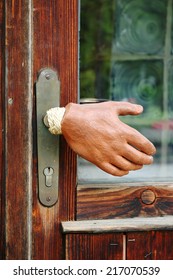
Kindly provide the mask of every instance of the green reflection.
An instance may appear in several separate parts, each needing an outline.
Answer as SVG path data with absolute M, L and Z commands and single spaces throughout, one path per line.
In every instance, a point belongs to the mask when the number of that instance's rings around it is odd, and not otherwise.
M 111 99 L 120 101 L 123 100 L 130 101 L 134 103 L 138 103 L 142 105 L 145 110 L 145 114 L 149 113 L 149 110 L 153 112 L 157 110 L 157 112 L 162 112 L 163 108 L 163 65 L 162 61 L 133 61 L 131 62 L 118 62 L 113 63 L 112 67 L 111 78 Z M 155 108 L 155 110 L 152 109 Z M 154 113 L 153 116 L 154 119 Z
M 159 0 L 152 1 L 150 0 L 117 0 L 116 21 L 116 32 L 115 51 L 120 52 L 136 53 L 145 54 L 152 54 L 163 53 L 165 36 L 166 26 L 166 19 L 167 1 Z
M 169 119 L 172 119 L 172 123 L 173 121 L 173 61 L 171 60 L 168 66 L 169 79 L 168 80 L 168 88 L 169 92 L 168 97 L 168 115 Z M 172 130 L 173 128 L 173 123 L 172 124 Z
M 112 46 L 112 41 L 114 30 L 115 5 L 115 1 L 111 0 L 99 0 L 95 1 L 81 0 L 81 21 L 80 44 L 80 86 L 81 84 L 80 93 L 81 98 L 87 97 L 92 98 L 109 98 L 109 87 L 110 65 Z
M 97 0 L 93 1 L 85 0 L 81 0 L 80 64 L 80 98 L 87 98 L 109 99 L 119 101 L 128 101 L 141 104 L 144 108 L 144 113 L 140 116 L 123 118 L 123 121 L 136 128 L 156 145 L 157 151 L 155 158 L 155 172 L 158 163 L 158 169 L 163 167 L 161 174 L 156 172 L 161 178 L 167 175 L 172 178 L 172 173 L 166 173 L 173 162 L 173 55 L 173 10 L 173 0 Z M 151 172 L 148 176 L 152 178 Z

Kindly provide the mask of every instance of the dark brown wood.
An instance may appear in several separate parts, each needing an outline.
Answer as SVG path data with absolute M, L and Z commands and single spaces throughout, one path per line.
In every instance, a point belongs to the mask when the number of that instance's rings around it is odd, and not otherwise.
M 126 184 L 114 186 L 78 186 L 76 203 L 76 157 L 61 136 L 60 143 L 60 164 L 59 197 L 58 203 L 54 207 L 48 208 L 41 205 L 38 200 L 38 182 L 36 138 L 35 89 L 33 85 L 37 78 L 38 71 L 45 67 L 50 67 L 57 71 L 61 84 L 61 106 L 77 101 L 78 79 L 78 0 L 8 0 L 10 1 L 0 0 L 0 36 L 1 40 L 0 51 L 0 76 L 1 80 L 0 89 L 0 201 L 0 259 L 17 259 L 121 259 L 127 257 L 127 259 L 173 259 L 172 242 L 173 234 L 171 221 L 173 216 L 173 184 L 148 184 L 144 185 Z M 77 218 L 80 222 L 77 230 L 61 227 L 61 222 L 73 221 Z M 106 219 L 106 229 L 100 226 L 101 222 L 97 221 L 85 228 L 88 219 Z M 129 226 L 125 228 L 124 223 L 128 220 Z M 171 215 L 171 217 L 165 217 L 161 219 L 161 215 Z M 132 232 L 130 231 L 142 230 L 142 232 Z M 124 236 L 123 232 L 126 232 L 126 243 Z M 119 218 L 129 218 L 124 221 Z M 80 219 L 85 221 L 82 225 Z M 150 216 L 152 220 L 148 223 Z
M 147 260 L 151 259 L 156 260 L 172 260 L 173 258 L 173 251 L 172 247 L 173 239 L 173 231 L 152 231 L 150 232 L 132 233 L 128 233 L 127 236 L 127 259 L 130 260 Z
M 34 53 L 34 63 L 33 67 L 35 81 L 39 70 L 45 67 L 50 67 L 57 71 L 61 84 L 61 106 L 65 105 L 69 102 L 77 102 L 78 78 L 78 4 L 78 0 L 49 0 L 33 0 L 33 12 L 34 35 L 33 39 Z M 60 168 L 59 191 L 59 198 L 58 202 L 54 207 L 46 208 L 39 203 L 37 193 L 38 188 L 37 173 L 36 139 L 34 139 L 34 152 L 33 203 L 33 259 L 63 259 L 65 255 L 64 241 L 62 236 L 60 222 L 75 219 L 75 198 L 76 176 L 76 157 L 67 145 L 62 136 L 60 147 Z M 35 136 L 36 131 L 33 132 Z M 35 123 L 35 115 L 34 120 Z
M 123 258 L 123 234 L 115 234 L 109 233 L 107 234 L 67 234 L 66 237 L 66 259 L 69 260 L 118 260 Z
M 152 259 L 152 252 L 151 247 L 152 249 L 151 238 L 151 232 L 143 232 L 139 233 L 128 233 L 126 237 L 127 239 L 126 243 L 127 249 L 127 259 L 130 260 L 134 260 L 132 259 L 139 260 L 144 260 L 144 259 L 148 260 Z
M 118 186 L 110 185 L 92 185 L 78 186 L 77 197 L 77 220 L 94 219 L 106 219 L 115 218 L 140 217 L 156 217 L 162 215 L 173 215 L 173 184 L 152 184 L 145 186 L 141 185 L 129 184 L 123 184 Z
M 6 91 L 5 95 L 6 99 L 6 155 L 6 181 L 6 236 L 6 259 L 25 259 L 29 258 L 30 246 L 30 206 L 31 200 L 30 196 L 31 188 L 31 130 L 31 97 L 32 93 L 31 89 L 30 70 L 31 52 L 29 43 L 30 39 L 30 17 L 31 1 L 25 0 L 18 0 L 14 1 L 5 1 L 6 18 L 5 25 L 6 38 L 5 53 L 5 71 Z
M 4 204 L 5 200 L 4 179 L 4 117 L 3 113 L 4 103 L 4 85 L 5 87 L 4 80 L 4 45 L 5 41 L 4 30 L 4 1 L 0 0 L 0 38 L 1 42 L 0 47 L 0 94 L 0 259 L 4 259 L 5 257 L 5 250 L 4 246 L 5 242 L 5 230 L 4 232 L 5 226 L 5 217 Z

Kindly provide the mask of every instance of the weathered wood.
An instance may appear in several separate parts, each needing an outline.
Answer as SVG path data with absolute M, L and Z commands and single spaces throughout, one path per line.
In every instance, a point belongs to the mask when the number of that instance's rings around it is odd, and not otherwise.
M 36 80 L 38 71 L 46 66 L 52 68 L 57 72 L 60 79 L 61 87 L 61 106 L 65 105 L 69 102 L 77 102 L 78 78 L 78 5 L 78 0 L 49 0 L 33 0 L 33 6 L 34 12 L 33 16 L 34 32 L 33 42 L 34 48 L 34 63 L 33 67 L 34 75 L 34 80 Z M 57 204 L 50 208 L 43 207 L 39 202 L 37 192 L 38 187 L 37 174 L 37 164 L 36 141 L 34 137 L 34 158 L 33 199 L 33 259 L 61 259 L 65 257 L 65 251 L 60 224 L 61 220 L 73 220 L 75 217 L 75 198 L 76 176 L 76 157 L 66 144 L 63 138 L 61 138 L 60 149 L 61 152 L 60 157 L 59 199 Z M 34 128 L 34 136 L 36 131 Z M 35 124 L 35 115 L 34 122 Z
M 173 184 L 161 184 L 157 183 L 159 184 L 137 185 L 133 184 L 133 185 L 124 184 L 116 186 L 112 185 L 92 185 L 78 186 L 77 191 L 77 220 L 94 219 L 104 219 L 117 218 L 138 217 L 136 216 L 147 217 L 165 215 L 173 215 Z
M 113 260 L 118 260 L 123 258 L 123 234 L 113 234 L 110 233 L 106 234 L 67 234 L 66 237 L 66 259 L 69 260 L 110 260 L 115 259 Z
M 3 114 L 4 102 L 4 89 L 5 85 L 4 80 L 4 45 L 5 41 L 4 30 L 4 1 L 0 0 L 0 38 L 1 42 L 0 47 L 0 94 L 0 259 L 4 259 L 5 257 L 5 250 L 4 246 L 5 242 L 5 230 L 4 232 L 5 225 L 5 221 L 4 204 L 5 200 L 4 183 L 4 132 L 4 118 Z
M 140 231 L 161 230 L 172 230 L 173 228 L 173 216 L 164 216 L 166 217 L 162 217 L 152 218 L 153 217 L 147 218 L 141 218 L 137 217 L 137 218 L 116 219 L 96 220 L 80 221 L 76 221 L 62 222 L 62 229 L 64 233 L 93 233 L 118 232 Z
M 6 244 L 5 246 L 7 259 L 26 259 L 30 257 L 30 224 L 31 184 L 32 156 L 31 147 L 32 143 L 31 138 L 32 134 L 31 130 L 32 126 L 31 117 L 32 106 L 31 99 L 32 99 L 31 70 L 31 55 L 30 42 L 31 36 L 30 32 L 31 18 L 31 1 L 25 0 L 5 1 L 5 32 L 6 36 L 5 55 L 5 71 L 6 93 L 5 91 L 6 103 L 5 113 L 6 119 L 6 149 L 5 153 L 6 159 L 5 165 L 6 169 L 6 176 L 5 180 L 6 186 L 6 211 L 5 215 L 6 221 Z
M 38 200 L 36 133 L 35 102 L 34 106 L 33 120 L 31 124 L 32 104 L 32 82 L 36 81 L 38 72 L 41 68 L 50 67 L 57 71 L 61 82 L 61 105 L 77 101 L 78 77 L 78 0 L 73 0 L 11 0 L 7 1 L 0 1 L 0 39 L 2 37 L 0 65 L 1 90 L 0 101 L 0 200 L 1 205 L 0 210 L 0 258 L 15 259 L 61 259 L 65 258 L 70 259 L 122 259 L 126 247 L 128 259 L 172 259 L 173 207 L 173 184 L 124 185 L 114 186 L 79 186 L 78 190 L 77 213 L 76 212 L 76 157 L 61 136 L 60 158 L 59 202 L 53 207 L 47 208 L 42 206 Z M 32 150 L 31 146 L 32 124 L 33 124 L 33 173 L 33 196 L 31 197 L 32 163 Z M 127 232 L 127 246 L 123 248 L 123 240 L 124 236 L 122 232 Z M 118 219 L 86 221 L 88 219 L 104 219 L 117 217 Z M 33 207 L 33 214 L 31 223 L 31 198 Z M 76 215 L 78 220 L 86 220 L 74 222 Z M 62 225 L 64 233 L 63 234 L 60 221 L 64 221 Z M 157 217 L 164 214 L 172 216 Z M 5 127 L 3 127 L 3 118 L 5 118 Z M 2 159 L 6 156 L 5 163 Z M 5 179 L 3 176 L 6 169 Z
M 152 231 L 150 232 L 128 233 L 126 239 L 127 237 L 127 259 L 130 260 L 147 260 L 151 259 L 156 260 L 172 260 L 173 258 L 173 252 L 172 248 L 173 238 L 173 231 Z

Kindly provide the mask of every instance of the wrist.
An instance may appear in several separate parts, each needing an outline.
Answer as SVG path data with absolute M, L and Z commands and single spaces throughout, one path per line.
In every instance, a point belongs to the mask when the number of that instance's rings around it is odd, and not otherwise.
M 44 121 L 45 125 L 49 128 L 50 133 L 56 135 L 62 134 L 61 124 L 66 110 L 64 107 L 55 107 L 50 109 L 46 112 L 46 116 L 44 117 Z

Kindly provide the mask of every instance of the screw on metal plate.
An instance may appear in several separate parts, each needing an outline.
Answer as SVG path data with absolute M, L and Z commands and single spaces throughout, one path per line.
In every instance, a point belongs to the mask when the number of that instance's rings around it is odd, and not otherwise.
M 47 68 L 40 71 L 36 85 L 37 116 L 37 139 L 38 161 L 38 169 L 39 199 L 41 203 L 45 206 L 49 207 L 54 205 L 58 200 L 59 166 L 59 137 L 51 134 L 45 124 L 43 120 L 46 113 L 51 107 L 59 106 L 60 98 L 60 82 L 57 76 L 57 73 L 51 69 Z

